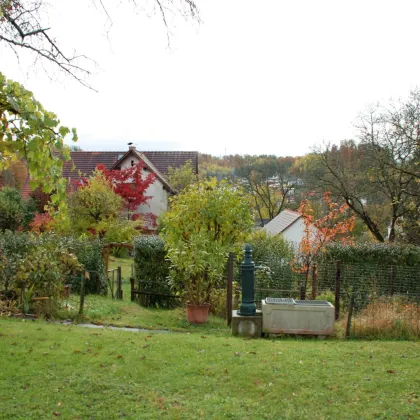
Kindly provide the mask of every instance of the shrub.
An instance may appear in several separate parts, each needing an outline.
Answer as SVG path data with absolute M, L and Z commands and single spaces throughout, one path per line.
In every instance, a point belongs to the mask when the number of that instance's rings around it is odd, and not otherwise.
M 6 231 L 0 237 L 0 247 L 2 259 L 0 269 L 2 273 L 0 276 L 1 288 L 8 291 L 7 295 L 15 295 L 24 311 L 43 309 L 45 315 L 51 316 L 55 303 L 60 297 L 65 282 L 69 274 L 81 268 L 76 256 L 63 242 L 50 237 L 49 238 L 39 237 L 26 233 Z M 41 308 L 35 308 L 32 298 L 41 297 L 49 298 L 48 303 Z
M 35 309 L 32 298 L 41 297 L 45 297 L 49 298 L 49 305 L 37 309 L 42 309 L 45 315 L 50 316 L 54 308 L 54 304 L 58 301 L 63 291 L 65 281 L 70 273 L 80 270 L 81 267 L 75 255 L 69 252 L 63 246 L 59 247 L 54 244 L 54 247 L 48 246 L 38 246 L 31 248 L 26 257 L 17 262 L 15 275 L 12 278 L 12 284 L 14 289 L 19 291 L 24 308 L 25 313 Z
M 91 281 L 86 282 L 86 293 L 98 292 L 98 284 L 100 293 L 106 293 L 106 279 L 105 266 L 101 256 L 103 245 L 99 239 L 90 240 L 86 238 L 62 237 L 50 233 L 37 236 L 29 233 L 7 231 L 0 235 L 0 251 L 5 260 L 3 270 L 4 275 L 0 277 L 0 289 L 8 290 L 13 287 L 12 280 L 18 275 L 18 271 L 24 271 L 24 264 L 22 267 L 22 261 L 26 261 L 30 264 L 31 258 L 47 258 L 57 256 L 58 249 L 63 253 L 75 255 L 80 265 L 79 274 L 76 276 L 70 276 L 62 281 L 72 283 L 73 289 L 77 291 L 78 285 L 80 278 L 82 272 L 87 271 L 91 273 Z M 39 255 L 35 255 L 34 252 L 39 252 Z M 28 273 L 30 270 L 30 265 L 28 266 Z
M 0 231 L 11 230 L 13 231 L 18 229 L 22 222 L 25 216 L 24 203 L 18 190 L 10 187 L 5 187 L 0 190 Z
M 171 290 L 171 286 L 169 278 L 169 262 L 166 258 L 165 243 L 159 236 L 140 236 L 134 239 L 134 256 L 135 280 L 138 289 L 144 292 L 164 294 L 172 294 Z M 176 302 L 174 298 L 154 295 L 139 295 L 140 303 L 144 306 L 172 307 Z
M 47 232 L 51 230 L 52 217 L 47 213 L 36 213 L 35 216 L 29 225 L 29 229 L 30 228 L 32 232 L 39 234 L 45 232 Z
M 327 301 L 333 305 L 335 304 L 335 294 L 331 291 L 322 291 L 316 298 L 316 300 Z
M 113 221 L 109 226 L 105 235 L 105 240 L 108 242 L 115 242 L 120 243 L 127 242 L 132 243 L 134 238 L 139 235 L 139 229 L 141 228 L 142 224 L 141 220 L 131 220 L 124 217 L 120 217 Z M 112 254 L 117 257 L 126 257 L 128 254 L 128 248 L 116 247 L 111 249 Z
M 14 232 L 7 230 L 4 233 L 0 234 L 0 251 L 3 258 L 3 274 L 2 279 L 0 276 L 0 289 L 8 291 L 11 287 L 12 279 L 16 272 L 18 262 L 25 258 L 28 253 L 30 248 L 34 247 L 35 242 L 35 238 L 27 233 Z
M 70 251 L 74 252 L 83 268 L 83 271 L 86 271 L 90 273 L 90 277 L 85 286 L 85 294 L 94 293 L 107 294 L 107 285 L 105 268 L 105 264 L 102 257 L 103 241 L 98 238 L 89 238 L 85 237 L 79 238 L 69 237 L 61 238 L 61 240 L 65 242 L 67 247 Z M 72 284 L 72 290 L 78 292 L 82 273 L 76 277 L 69 282 Z
M 210 312 L 215 315 L 224 318 L 226 317 L 227 301 L 227 288 L 226 288 L 213 289 L 210 293 Z M 238 305 L 241 298 L 241 288 L 239 283 L 235 281 L 232 286 L 232 309 L 238 309 Z
M 165 241 L 171 263 L 171 277 L 178 290 L 183 293 L 188 303 L 195 305 L 201 305 L 209 302 L 210 290 L 223 284 L 223 276 L 229 252 L 244 240 L 245 236 L 251 229 L 253 223 L 252 216 L 248 203 L 241 189 L 224 182 L 219 183 L 215 180 L 196 182 L 186 188 L 171 200 L 170 210 L 164 215 L 164 227 L 161 234 Z
M 269 235 L 264 231 L 258 231 L 250 236 L 248 243 L 251 245 L 253 253 L 253 259 L 257 267 L 256 274 L 256 284 L 258 288 L 274 288 L 288 290 L 292 288 L 292 284 L 296 276 L 292 271 L 288 263 L 293 258 L 294 252 L 293 245 L 285 240 L 279 235 Z

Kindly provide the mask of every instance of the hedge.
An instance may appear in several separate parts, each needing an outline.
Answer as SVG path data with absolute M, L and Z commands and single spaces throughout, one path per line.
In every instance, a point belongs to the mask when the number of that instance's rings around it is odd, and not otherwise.
M 171 283 L 169 277 L 169 268 L 170 264 L 166 257 L 165 242 L 158 236 L 140 236 L 134 239 L 134 255 L 135 281 L 137 284 L 137 290 L 150 293 L 157 293 L 149 295 L 139 295 L 140 304 L 144 306 L 152 306 L 166 308 L 175 306 L 176 299 L 158 295 L 161 294 L 171 294 Z
M 321 253 L 318 259 L 321 262 L 327 262 L 340 261 L 344 263 L 382 265 L 411 266 L 411 267 L 420 265 L 420 247 L 409 245 L 383 243 L 363 244 L 347 245 L 336 243 L 331 243 L 326 246 L 325 252 Z

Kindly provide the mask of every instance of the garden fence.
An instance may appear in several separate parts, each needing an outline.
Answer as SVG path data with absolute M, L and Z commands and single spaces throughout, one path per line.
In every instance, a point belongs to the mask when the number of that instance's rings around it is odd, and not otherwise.
M 268 296 L 273 297 L 288 297 L 302 299 L 315 299 L 328 300 L 335 306 L 338 329 L 341 329 L 346 336 L 369 337 L 376 337 L 380 336 L 400 338 L 420 337 L 420 267 L 387 265 L 357 264 L 346 264 L 338 262 L 326 262 L 311 266 L 307 273 L 296 272 L 286 263 L 279 259 L 274 258 L 268 261 L 256 261 L 255 290 L 255 298 L 257 307 L 261 307 L 261 300 Z

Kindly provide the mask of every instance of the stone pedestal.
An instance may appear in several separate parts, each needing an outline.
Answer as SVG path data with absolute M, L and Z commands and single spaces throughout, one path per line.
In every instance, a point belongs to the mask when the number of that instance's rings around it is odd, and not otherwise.
M 232 310 L 232 320 L 231 324 L 232 328 L 232 334 L 238 336 L 251 337 L 260 338 L 262 334 L 262 314 L 260 310 L 257 310 L 255 315 L 251 316 L 245 316 L 239 315 L 237 310 Z

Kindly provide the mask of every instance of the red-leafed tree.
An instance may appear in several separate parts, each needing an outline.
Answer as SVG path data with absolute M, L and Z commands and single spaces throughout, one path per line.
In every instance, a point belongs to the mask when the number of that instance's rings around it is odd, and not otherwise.
M 117 194 L 123 199 L 128 218 L 133 218 L 134 213 L 138 206 L 146 203 L 152 197 L 145 194 L 148 187 L 155 182 L 155 174 L 150 173 L 145 176 L 143 172 L 144 162 L 140 161 L 137 164 L 120 170 L 109 170 L 102 164 L 98 165 L 97 169 L 103 172 L 104 176 L 109 180 L 115 193 Z M 150 213 L 146 213 L 141 216 L 146 223 L 155 226 L 156 222 L 156 216 Z
M 298 211 L 302 214 L 302 218 L 304 225 L 304 234 L 299 245 L 298 251 L 293 262 L 293 266 L 294 270 L 305 275 L 304 288 L 306 290 L 310 267 L 319 254 L 324 251 L 325 247 L 329 242 L 338 241 L 345 243 L 351 243 L 352 241 L 350 234 L 354 227 L 355 216 L 348 217 L 346 213 L 348 209 L 347 204 L 340 205 L 332 200 L 329 191 L 324 194 L 323 200 L 327 210 L 325 216 L 315 220 L 313 208 L 308 200 L 302 200 Z

